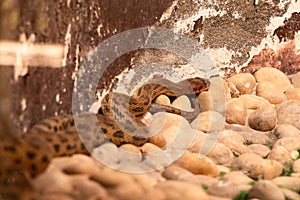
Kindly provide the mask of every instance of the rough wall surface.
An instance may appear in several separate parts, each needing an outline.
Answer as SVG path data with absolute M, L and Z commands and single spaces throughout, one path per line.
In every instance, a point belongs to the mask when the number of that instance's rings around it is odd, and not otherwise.
M 300 1 L 275 0 L 271 1 L 225 1 L 217 0 L 209 1 L 195 0 L 189 1 L 169 0 L 165 1 L 123 0 L 94 0 L 78 1 L 73 0 L 45 1 L 39 0 L 13 1 L 16 14 L 12 30 L 14 34 L 2 33 L 2 38 L 17 40 L 20 33 L 26 33 L 27 36 L 34 33 L 36 37 L 36 42 L 43 43 L 57 43 L 64 44 L 67 50 L 66 58 L 66 67 L 57 69 L 50 68 L 29 68 L 28 74 L 15 81 L 11 78 L 12 112 L 11 117 L 16 127 L 24 131 L 38 121 L 46 117 L 61 114 L 67 114 L 71 112 L 71 102 L 74 77 L 81 62 L 90 51 L 106 38 L 123 31 L 146 26 L 155 26 L 168 28 L 187 35 L 197 40 L 205 49 L 214 60 L 224 75 L 244 71 L 254 72 L 259 67 L 272 65 L 289 73 L 299 70 L 300 28 Z M 113 78 L 125 69 L 129 67 L 131 58 L 135 54 L 128 54 L 115 61 L 108 70 L 103 79 L 99 81 L 99 89 L 107 88 Z M 12 74 L 13 70 L 8 68 L 8 73 Z

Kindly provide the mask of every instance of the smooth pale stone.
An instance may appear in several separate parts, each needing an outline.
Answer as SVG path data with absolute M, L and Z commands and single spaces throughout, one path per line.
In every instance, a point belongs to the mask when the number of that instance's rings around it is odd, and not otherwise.
M 175 114 L 162 112 L 158 112 L 153 115 L 153 119 L 157 121 L 155 122 L 158 123 L 154 125 L 156 130 L 160 130 L 155 133 L 157 133 L 162 130 L 173 126 L 181 126 L 186 128 L 189 129 L 191 128 L 189 122 L 183 117 L 179 115 Z M 159 129 L 157 128 L 155 127 L 159 127 Z
M 291 85 L 289 80 L 285 74 L 279 70 L 275 68 L 269 67 L 265 67 L 258 70 L 258 71 L 254 73 L 254 75 L 258 83 L 267 81 L 272 82 L 275 86 L 277 90 L 277 91 L 284 92 L 288 89 Z
M 288 89 L 285 93 L 285 94 L 289 100 L 300 100 L 300 88 L 292 88 Z
M 274 104 L 278 104 L 283 102 L 287 100 L 287 99 L 286 95 L 282 92 L 278 90 L 277 91 L 276 85 L 275 85 L 271 82 L 266 81 L 264 82 L 260 82 L 257 84 L 256 91 L 256 95 L 262 97 L 266 99 L 271 103 Z
M 250 178 L 241 171 L 231 171 L 233 172 L 229 172 L 225 174 L 222 178 L 223 180 L 228 181 L 229 181 L 234 184 L 239 185 L 248 185 L 254 181 L 254 180 Z
M 124 144 L 118 148 L 121 150 L 119 151 L 120 159 L 121 162 L 126 160 L 126 162 L 128 158 L 129 159 L 137 162 L 142 160 L 142 155 L 138 147 L 134 145 L 130 144 Z
M 217 179 L 214 178 L 209 176 L 201 175 L 195 175 L 190 172 L 187 170 L 180 167 L 176 165 L 171 165 L 166 168 L 165 169 L 162 174 L 166 179 L 173 180 L 183 181 L 191 183 L 202 187 L 203 185 L 204 184 L 208 186 L 209 186 L 217 182 Z
M 274 130 L 274 135 L 279 138 L 288 137 L 300 137 L 300 130 L 296 128 L 292 125 L 288 124 L 278 124 Z
M 296 192 L 300 192 L 300 178 L 298 177 L 282 176 L 278 177 L 277 177 L 272 180 L 273 184 L 274 183 L 278 186 L 282 188 L 285 188 Z
M 239 99 L 238 99 L 235 98 L 228 101 L 226 107 L 226 122 L 230 123 L 231 124 L 236 124 L 245 125 L 247 114 L 246 106 L 245 106 L 244 102 Z
M 300 150 L 300 137 L 284 137 L 279 139 L 274 143 L 273 148 L 277 147 L 278 146 L 282 146 L 290 152 L 294 150 L 296 150 L 296 152 L 299 148 Z
M 251 94 L 253 91 L 256 84 L 256 81 L 253 75 L 249 73 L 242 73 L 240 74 L 236 74 L 232 76 L 228 79 L 229 86 L 229 88 L 231 84 L 232 85 L 239 91 L 239 94 Z
M 221 143 L 216 143 L 214 147 L 212 149 L 207 155 L 207 157 L 211 159 L 215 164 L 229 166 L 233 160 L 234 156 L 230 149 L 228 147 Z
M 275 184 L 270 181 L 266 180 L 259 180 L 259 181 L 255 183 L 249 192 L 249 198 L 252 199 L 254 198 L 266 200 L 285 200 L 285 198 L 279 187 Z
M 119 150 L 118 147 L 112 143 L 106 143 L 98 147 L 93 150 L 92 155 L 102 162 L 107 164 L 111 164 L 118 163 L 120 159 L 119 152 L 118 154 Z
M 238 167 L 238 169 L 249 172 L 251 170 L 258 164 L 262 162 L 263 159 L 259 156 L 257 154 L 251 153 L 246 153 L 241 155 L 234 161 L 234 165 Z
M 160 95 L 155 99 L 154 103 L 165 105 L 170 106 L 168 105 L 172 105 L 171 104 L 169 97 L 165 95 Z
M 136 199 L 144 192 L 142 188 L 137 184 L 134 183 L 136 182 L 129 182 L 125 184 L 121 184 L 114 188 L 110 188 L 109 190 L 109 194 L 110 194 L 117 199 L 128 199 L 129 196 L 131 200 L 132 199 Z
M 297 73 L 292 76 L 292 83 L 295 88 L 300 88 L 300 72 Z
M 205 132 L 209 132 L 218 131 L 222 130 L 225 118 L 220 114 L 216 112 L 212 111 L 207 111 L 199 114 L 197 118 L 191 123 L 191 127 L 194 129 L 199 130 Z
M 147 174 L 142 173 L 140 174 L 131 174 L 134 180 L 135 184 L 139 185 L 138 186 L 142 187 L 143 190 L 147 190 L 154 186 L 158 181 L 152 176 L 154 174 Z
M 260 163 L 256 164 L 250 171 L 250 176 L 254 178 L 259 178 L 263 179 L 270 180 L 278 176 L 282 173 L 283 169 L 283 168 L 282 164 L 277 161 L 273 160 L 271 160 L 263 159 Z
M 300 159 L 296 159 L 298 160 L 294 161 L 293 166 L 293 172 L 298 173 L 300 173 Z
M 195 153 L 186 153 L 178 159 L 175 163 L 179 166 L 185 169 L 186 169 L 194 174 L 200 174 L 213 176 L 217 176 L 219 173 L 219 171 L 215 163 L 210 159 L 206 157 L 199 158 L 199 154 Z
M 244 145 L 245 140 L 244 139 L 238 132 L 231 130 L 224 130 L 220 136 L 218 140 L 218 141 L 226 146 L 236 155 L 240 155 L 245 153 L 249 153 L 251 152 L 249 148 L 248 147 Z
M 247 109 L 256 109 L 262 106 L 269 105 L 271 105 L 269 101 L 261 97 L 254 95 L 248 94 L 247 94 L 240 96 L 239 99 L 244 102 L 245 105 Z
M 278 123 L 281 124 L 290 124 L 299 129 L 300 129 L 300 101 L 294 100 L 289 100 L 285 102 L 284 102 L 277 106 L 277 113 Z
M 191 105 L 190 101 L 188 97 L 184 95 L 183 95 L 181 96 L 180 96 L 173 101 L 171 105 L 174 107 L 184 111 L 192 112 L 193 110 L 191 106 Z
M 198 199 L 205 200 L 209 200 L 208 196 L 201 186 L 197 186 L 190 183 L 180 181 L 170 180 L 171 181 L 166 181 L 158 183 L 155 187 L 156 188 L 162 190 L 165 196 L 164 200 L 165 199 L 180 200 L 184 199 L 195 200 L 200 200 Z
M 140 148 L 143 153 L 147 153 L 156 152 L 161 150 L 162 149 L 157 146 L 151 143 L 146 143 Z
M 249 185 L 238 185 L 234 184 L 229 181 L 220 181 L 218 182 L 207 189 L 207 193 L 213 195 L 221 197 L 229 198 L 234 199 L 240 192 L 241 191 L 246 191 L 250 190 L 251 186 Z
M 198 96 L 198 100 L 200 107 L 200 112 L 210 111 L 213 110 L 213 103 L 211 95 L 212 94 L 208 91 L 205 91 L 201 92 Z
M 285 147 L 281 146 L 276 146 L 274 147 L 273 147 L 269 155 L 268 154 L 268 159 L 276 160 L 277 161 L 284 165 L 288 163 L 290 162 L 288 161 L 291 161 L 290 153 Z
M 163 135 L 162 134 L 158 134 L 154 136 L 152 136 L 149 140 L 149 142 L 155 145 L 156 146 L 160 147 L 161 148 L 165 147 L 167 145 L 167 141 Z
M 204 143 L 203 143 L 205 140 L 207 136 L 207 134 L 204 134 L 204 133 L 200 131 L 196 131 L 196 133 L 194 139 L 192 143 L 189 147 L 188 150 L 193 153 L 199 153 Z
M 269 146 L 268 148 L 267 146 L 260 144 L 252 144 L 247 147 L 254 153 L 258 155 L 263 158 L 267 156 L 270 152 Z
M 260 107 L 255 111 L 249 114 L 248 119 L 248 123 L 250 127 L 256 130 L 263 131 L 269 131 L 275 128 L 277 120 L 276 110 L 271 106 L 264 106 Z
M 293 191 L 283 188 L 281 188 L 281 190 L 285 197 L 285 199 L 292 200 L 300 200 L 300 194 L 297 193 Z

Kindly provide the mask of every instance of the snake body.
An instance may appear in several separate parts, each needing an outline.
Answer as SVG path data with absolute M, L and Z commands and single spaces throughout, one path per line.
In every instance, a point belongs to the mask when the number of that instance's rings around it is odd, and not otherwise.
M 156 78 L 140 87 L 130 96 L 118 93 L 111 92 L 104 97 L 101 104 L 101 112 L 97 114 L 86 113 L 78 116 L 68 115 L 51 117 L 43 120 L 34 126 L 25 134 L 17 134 L 10 136 L 6 136 L 2 130 L 0 134 L 1 138 L 0 142 L 1 148 L 0 160 L 3 164 L 0 168 L 0 178 L 2 182 L 0 189 L 0 198 L 5 194 L 9 196 L 11 188 L 11 194 L 15 194 L 14 191 L 17 182 L 10 182 L 10 177 L 15 177 L 14 170 L 10 173 L 9 169 L 15 169 L 21 173 L 21 183 L 28 182 L 27 174 L 33 177 L 44 171 L 53 157 L 71 155 L 77 153 L 89 154 L 92 149 L 101 145 L 106 142 L 110 141 L 119 146 L 125 143 L 130 143 L 136 145 L 142 145 L 150 139 L 144 134 L 139 136 L 137 126 L 142 128 L 146 127 L 141 120 L 148 111 L 155 112 L 164 111 L 182 115 L 190 120 L 196 117 L 199 112 L 199 106 L 196 100 L 193 103 L 195 108 L 193 112 L 185 112 L 170 106 L 165 106 L 157 104 L 153 104 L 153 100 L 161 94 L 165 94 L 169 96 L 177 96 L 185 94 L 198 94 L 208 89 L 210 83 L 206 80 L 201 78 L 191 78 L 181 82 L 175 83 L 163 78 Z M 77 131 L 85 133 L 79 136 Z M 82 140 L 87 141 L 83 146 Z

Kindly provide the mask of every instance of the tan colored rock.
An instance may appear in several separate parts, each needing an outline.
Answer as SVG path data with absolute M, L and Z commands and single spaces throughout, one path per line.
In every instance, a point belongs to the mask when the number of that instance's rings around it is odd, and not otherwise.
M 255 72 L 254 75 L 258 83 L 267 81 L 272 82 L 277 90 L 277 91 L 284 92 L 291 86 L 289 80 L 285 74 L 279 70 L 275 68 L 269 67 L 264 67 Z
M 285 147 L 281 146 L 276 146 L 274 147 L 273 147 L 269 155 L 268 154 L 268 159 L 270 159 L 275 160 L 279 162 L 283 165 L 288 164 L 290 160 L 291 161 L 290 153 Z
M 198 153 L 186 153 L 178 159 L 175 163 L 179 166 L 195 174 L 201 174 L 206 175 L 217 176 L 219 173 L 219 171 L 216 165 L 212 160 L 206 157 L 200 158 Z
M 280 188 L 270 181 L 266 180 L 259 180 L 259 181 L 255 183 L 249 192 L 249 198 L 251 199 L 255 199 L 272 200 L 285 200 L 285 198 Z
M 298 173 L 300 173 L 300 159 L 297 159 L 297 160 L 293 162 L 293 172 Z
M 278 147 L 276 146 L 281 146 L 288 150 L 290 152 L 294 150 L 296 150 L 300 149 L 300 138 L 298 137 L 284 137 L 279 139 L 274 143 L 273 148 Z
M 191 127 L 194 129 L 199 130 L 205 132 L 210 132 L 222 130 L 225 119 L 222 115 L 216 112 L 212 111 L 207 111 L 199 114 L 197 118 L 191 123 Z
M 161 150 L 162 149 L 157 146 L 151 143 L 146 143 L 139 149 L 144 153 L 150 153 L 154 152 L 161 151 Z
M 255 95 L 247 94 L 246 94 L 241 96 L 240 95 L 239 99 L 244 102 L 245 105 L 247 109 L 256 109 L 262 106 L 270 105 L 270 102 L 267 102 L 269 101 L 261 97 Z
M 244 102 L 239 99 L 238 99 L 235 98 L 228 101 L 226 107 L 226 122 L 233 124 L 238 124 L 245 125 L 247 114 L 246 106 L 245 106 Z
M 218 141 L 226 146 L 236 155 L 240 155 L 242 154 L 251 152 L 251 150 L 245 145 L 244 144 L 245 140 L 244 139 L 238 132 L 231 130 L 224 130 L 220 136 L 218 140 Z
M 256 84 L 256 81 L 253 75 L 249 73 L 242 73 L 231 76 L 228 80 L 229 86 L 229 88 L 231 84 L 232 85 L 238 90 L 241 95 L 244 94 L 251 94 L 253 91 Z
M 128 199 L 130 197 L 131 199 L 135 199 L 139 197 L 140 195 L 144 193 L 143 189 L 137 184 L 134 183 L 136 182 L 129 182 L 127 183 L 123 183 L 114 188 L 110 188 L 108 189 L 108 193 L 117 199 L 124 200 Z
M 293 191 L 283 188 L 281 188 L 281 190 L 285 197 L 285 199 L 292 200 L 300 200 L 300 194 L 297 193 Z
M 254 153 L 258 155 L 263 158 L 267 156 L 270 152 L 269 146 L 268 148 L 266 145 L 258 144 L 252 144 L 247 147 Z
M 279 138 L 288 137 L 300 137 L 300 130 L 296 128 L 292 125 L 288 124 L 278 124 L 274 130 L 274 135 Z
M 149 139 L 149 142 L 161 148 L 165 147 L 167 145 L 167 141 L 163 135 L 162 134 L 158 134 L 154 136 Z
M 232 183 L 228 181 L 219 181 L 219 182 L 213 185 L 207 189 L 207 193 L 213 195 L 221 197 L 234 199 L 240 192 L 241 191 L 246 191 L 250 190 L 251 186 L 249 185 L 237 185 Z
M 285 93 L 285 94 L 289 100 L 300 100 L 300 88 L 292 88 L 288 89 Z
M 293 191 L 298 192 L 300 191 L 300 178 L 298 177 L 282 176 L 278 177 L 277 177 L 272 180 L 272 182 L 276 184 L 278 186 L 282 188 L 285 188 Z
M 258 165 L 264 160 L 261 157 L 256 154 L 252 153 L 246 153 L 241 155 L 237 158 L 236 158 L 235 162 L 234 162 L 237 167 L 242 170 L 250 172 L 256 165 Z
M 264 82 L 259 82 L 256 88 L 256 92 L 257 96 L 263 97 L 263 98 L 267 99 L 270 103 L 274 104 L 278 104 L 283 102 L 287 100 L 287 99 L 286 95 L 282 92 L 278 90 L 277 91 L 276 85 L 275 85 L 271 82 L 266 81 Z
M 180 96 L 173 101 L 171 105 L 176 108 L 180 109 L 180 110 L 192 112 L 193 111 L 193 107 L 192 109 L 190 101 L 188 97 L 184 95 L 183 95 L 181 96 Z
M 227 173 L 221 178 L 224 179 L 222 180 L 229 181 L 234 184 L 239 185 L 248 185 L 253 182 L 253 180 L 247 176 L 241 171 L 233 171 L 228 173 Z
M 228 147 L 221 143 L 216 143 L 212 150 L 207 154 L 207 157 L 211 159 L 215 164 L 228 166 L 229 165 L 230 165 L 233 160 L 234 156 L 230 149 Z
M 281 124 L 290 124 L 300 130 L 300 101 L 294 100 L 288 100 L 288 101 L 281 103 L 277 108 L 277 113 L 278 123 Z
M 271 106 L 262 106 L 264 107 L 260 107 L 255 111 L 249 114 L 248 119 L 248 123 L 250 127 L 256 130 L 263 131 L 269 131 L 275 128 L 277 120 L 276 110 Z
M 295 88 L 300 88 L 300 72 L 297 73 L 292 76 L 292 83 Z
M 192 143 L 189 147 L 188 150 L 193 153 L 199 153 L 201 148 L 202 148 L 202 147 L 207 136 L 207 134 L 202 133 L 204 132 L 198 131 L 197 131 L 195 135 L 194 139 Z
M 159 189 L 163 192 L 165 196 L 165 200 L 169 199 L 176 200 L 188 199 L 191 200 L 200 200 L 198 199 L 204 200 L 208 200 L 209 198 L 205 191 L 200 186 L 196 186 L 192 184 L 186 182 L 174 181 L 164 181 L 166 182 L 161 182 L 156 185 L 155 188 Z
M 169 97 L 165 95 L 160 95 L 155 99 L 154 103 L 165 105 L 170 106 L 168 105 L 172 105 L 171 104 Z
M 198 100 L 200 107 L 200 112 L 210 111 L 213 110 L 213 104 L 212 100 L 211 93 L 207 91 L 205 91 L 201 93 L 198 96 Z
M 273 160 L 271 160 L 263 159 L 260 163 L 256 164 L 250 171 L 250 176 L 254 178 L 262 178 L 266 180 L 269 180 L 274 178 L 278 176 L 282 173 L 283 169 L 283 168 L 282 164 L 277 161 Z

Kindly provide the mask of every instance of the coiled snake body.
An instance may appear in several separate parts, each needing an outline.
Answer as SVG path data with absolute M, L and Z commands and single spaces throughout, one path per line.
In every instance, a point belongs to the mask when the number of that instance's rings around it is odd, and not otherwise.
M 0 128 L 0 141 L 1 149 L 0 160 L 2 164 L 0 168 L 0 176 L 2 183 L 0 190 L 0 198 L 5 195 L 9 196 L 15 194 L 13 188 L 19 187 L 22 182 L 15 178 L 16 173 L 15 169 L 22 174 L 25 174 L 23 178 L 28 182 L 26 173 L 33 177 L 45 170 L 50 161 L 53 157 L 60 156 L 71 155 L 77 153 L 83 153 L 87 154 L 94 148 L 110 140 L 117 145 L 125 143 L 131 143 L 135 145 L 141 145 L 149 140 L 145 135 L 131 134 L 136 132 L 136 124 L 143 125 L 142 118 L 149 111 L 153 112 L 164 111 L 182 115 L 190 120 L 196 117 L 199 112 L 199 106 L 196 100 L 193 101 L 194 107 L 194 112 L 188 112 L 182 111 L 173 107 L 151 103 L 159 95 L 164 94 L 171 96 L 177 96 L 187 94 L 198 94 L 208 89 L 210 83 L 206 80 L 201 78 L 192 78 L 176 83 L 170 81 L 162 78 L 156 78 L 138 88 L 130 97 L 126 95 L 112 92 L 104 97 L 101 107 L 102 113 L 96 115 L 87 113 L 76 116 L 75 120 L 73 115 L 51 117 L 43 120 L 34 126 L 25 134 L 18 134 L 7 136 Z M 77 131 L 84 132 L 84 135 L 78 136 Z M 16 182 L 10 182 L 13 176 Z M 83 146 L 82 139 L 87 142 Z

